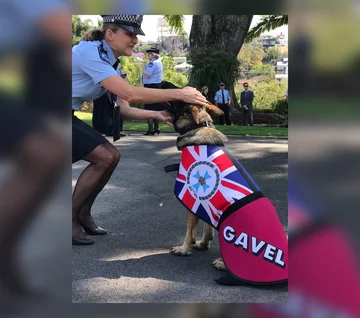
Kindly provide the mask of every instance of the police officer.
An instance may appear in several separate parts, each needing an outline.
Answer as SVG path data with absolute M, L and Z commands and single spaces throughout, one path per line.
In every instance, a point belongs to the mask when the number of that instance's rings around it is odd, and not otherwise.
M 155 119 L 165 122 L 171 122 L 171 115 L 166 111 L 149 111 L 130 107 L 129 102 L 138 103 L 149 103 L 164 102 L 172 100 L 182 100 L 188 103 L 203 104 L 207 101 L 195 88 L 188 87 L 181 89 L 158 90 L 140 87 L 132 87 L 119 75 L 118 56 L 131 56 L 134 47 L 138 42 L 137 35 L 144 35 L 141 25 L 142 15 L 103 15 L 103 30 L 91 30 L 84 35 L 82 41 L 72 49 L 72 106 L 73 112 L 80 109 L 84 101 L 91 101 L 101 97 L 108 89 L 111 98 L 120 108 L 120 113 L 123 119 L 129 119 L 142 120 Z M 72 162 L 82 159 L 89 163 L 78 179 L 72 197 L 73 220 L 72 231 L 72 242 L 76 245 L 83 245 L 94 244 L 93 240 L 86 237 L 82 231 L 82 227 L 88 235 L 104 235 L 106 231 L 96 225 L 91 215 L 91 208 L 96 197 L 107 183 L 119 161 L 120 157 L 119 151 L 98 132 L 80 120 L 73 113 L 72 154 Z
M 143 78 L 142 76 L 144 87 L 160 89 L 161 87 L 161 83 L 163 79 L 163 67 L 162 63 L 159 58 L 159 49 L 153 47 L 145 51 L 148 55 L 150 62 L 146 63 L 144 60 L 143 67 Z M 155 120 L 148 120 L 148 131 L 143 135 L 153 135 L 156 133 L 160 134 L 159 124 L 159 120 L 153 119 Z M 164 110 L 163 106 L 159 103 L 153 104 L 145 104 L 144 109 L 148 110 L 159 111 Z
M 224 113 L 224 115 L 220 116 L 219 117 L 219 123 L 220 125 L 224 125 L 224 120 L 225 118 L 226 125 L 231 125 L 230 116 L 230 112 L 229 108 L 230 102 L 231 101 L 229 92 L 225 89 L 225 85 L 222 81 L 220 84 L 220 88 L 216 93 L 214 98 L 216 106 L 218 106 Z

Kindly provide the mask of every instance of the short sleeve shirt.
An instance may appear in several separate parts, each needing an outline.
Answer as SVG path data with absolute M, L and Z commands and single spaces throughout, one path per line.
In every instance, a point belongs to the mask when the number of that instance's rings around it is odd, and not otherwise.
M 79 110 L 82 105 L 85 101 L 89 102 L 102 96 L 107 91 L 99 83 L 108 77 L 120 74 L 119 66 L 116 71 L 113 66 L 116 60 L 109 46 L 105 40 L 101 41 L 82 41 L 72 49 L 72 110 Z
M 157 58 L 153 58 L 151 62 L 147 63 L 145 67 L 145 73 L 151 77 L 147 79 L 144 75 L 143 78 L 143 84 L 157 84 L 162 82 L 163 78 L 163 65 L 161 61 Z
M 221 89 L 216 92 L 214 100 L 218 102 L 219 103 L 223 103 L 222 98 L 222 91 Z M 229 99 L 230 101 L 230 96 L 229 91 L 224 89 L 224 103 L 228 103 Z

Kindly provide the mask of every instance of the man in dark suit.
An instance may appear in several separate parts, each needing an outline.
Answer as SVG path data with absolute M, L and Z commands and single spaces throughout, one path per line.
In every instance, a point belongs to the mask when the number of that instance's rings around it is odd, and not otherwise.
M 254 98 L 254 94 L 253 91 L 249 90 L 249 86 L 247 82 L 243 83 L 244 90 L 245 91 L 241 92 L 240 103 L 241 106 L 243 111 L 243 125 L 248 125 L 253 126 L 253 112 L 252 114 L 253 107 L 252 103 Z

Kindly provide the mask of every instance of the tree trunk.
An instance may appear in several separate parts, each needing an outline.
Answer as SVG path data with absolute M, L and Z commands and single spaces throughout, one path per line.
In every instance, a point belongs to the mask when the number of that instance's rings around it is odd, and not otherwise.
M 234 123 L 239 123 L 241 119 L 241 110 L 235 94 L 234 87 L 238 78 L 235 72 L 225 72 L 220 75 L 222 66 L 226 63 L 225 58 L 232 60 L 237 63 L 237 57 L 249 29 L 253 16 L 251 15 L 194 15 L 193 18 L 189 40 L 190 40 L 190 57 L 192 61 L 198 58 L 204 60 L 203 55 L 205 51 L 210 53 L 213 52 L 219 53 L 211 59 L 211 57 L 201 65 L 201 62 L 195 63 L 190 76 L 189 85 L 199 89 L 205 85 L 209 87 L 210 96 L 213 97 L 219 88 L 219 82 L 223 81 L 232 98 L 230 109 Z M 219 70 L 212 74 L 214 70 Z

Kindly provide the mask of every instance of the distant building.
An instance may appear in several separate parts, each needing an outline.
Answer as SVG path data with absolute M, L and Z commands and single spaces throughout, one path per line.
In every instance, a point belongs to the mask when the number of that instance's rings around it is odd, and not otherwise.
M 288 41 L 286 35 L 282 33 L 280 33 L 280 34 L 276 36 L 276 41 L 278 45 L 282 46 L 286 46 L 288 45 Z
M 176 63 L 176 65 L 184 63 L 186 63 L 187 59 L 186 57 L 173 57 L 173 58 Z
M 275 37 L 268 35 L 263 35 L 265 36 L 261 36 L 257 39 L 262 43 L 264 49 L 271 47 L 274 47 L 276 44 L 276 37 Z
M 180 64 L 179 64 L 175 66 L 175 70 L 180 73 L 189 73 L 191 69 L 193 66 L 185 62 Z
M 288 58 L 278 58 L 277 62 L 276 63 L 276 73 L 275 78 L 278 79 L 284 78 L 288 78 Z

